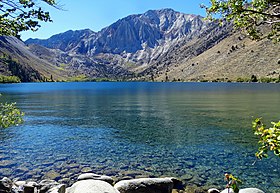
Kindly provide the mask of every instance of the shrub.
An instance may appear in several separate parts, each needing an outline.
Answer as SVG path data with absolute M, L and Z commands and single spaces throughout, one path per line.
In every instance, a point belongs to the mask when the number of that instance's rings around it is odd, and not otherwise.
M 238 77 L 236 81 L 237 82 L 250 82 L 250 79 L 249 78 L 239 77 Z
M 15 76 L 8 76 L 0 75 L 0 83 L 20 83 L 21 81 L 19 77 Z
M 253 126 L 255 136 L 256 134 L 259 138 L 259 146 L 257 154 L 256 152 L 256 157 L 260 159 L 269 157 L 268 156 L 268 152 L 269 150 L 274 152 L 274 154 L 280 158 L 280 121 L 276 123 L 277 122 L 271 122 L 272 126 L 273 127 L 268 128 L 264 125 L 260 118 L 258 118 L 254 120 L 252 124 Z
M 264 83 L 268 83 L 273 82 L 276 80 L 268 77 L 261 77 L 259 81 L 259 82 Z
M 0 103 L 0 127 L 2 128 L 6 128 L 15 125 L 17 125 L 23 122 L 23 117 L 24 113 L 23 113 L 16 107 L 16 103 Z

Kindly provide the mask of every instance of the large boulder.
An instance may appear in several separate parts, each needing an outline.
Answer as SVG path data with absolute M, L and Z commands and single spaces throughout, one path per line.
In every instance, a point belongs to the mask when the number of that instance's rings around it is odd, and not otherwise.
M 73 184 L 71 187 L 66 189 L 66 193 L 119 193 L 119 191 L 117 190 L 112 186 L 108 183 L 104 181 L 98 180 L 92 180 L 88 179 L 90 180 L 85 180 L 79 181 Z
M 239 193 L 265 193 L 261 190 L 256 188 L 246 188 L 245 189 L 241 189 L 240 188 Z M 234 193 L 234 192 L 231 188 L 229 192 L 228 189 L 223 190 L 221 193 Z
M 111 177 L 103 175 L 100 175 L 92 173 L 83 173 L 85 174 L 81 174 L 78 178 L 78 181 L 91 179 L 94 180 L 99 180 L 104 181 L 112 185 L 113 185 L 114 181 Z
M 48 180 L 43 180 L 38 184 L 39 190 L 40 193 L 45 193 L 49 191 L 51 189 L 55 187 L 60 185 L 59 183 L 53 180 L 50 180 L 46 179 Z
M 174 188 L 174 184 L 172 178 L 139 178 L 141 179 L 126 180 L 118 181 L 120 182 L 116 183 L 114 187 L 121 193 L 171 193 L 173 188 Z
M 5 177 L 1 180 L 0 181 L 0 193 L 7 193 L 11 191 L 13 184 L 12 180 L 8 179 L 10 178 Z

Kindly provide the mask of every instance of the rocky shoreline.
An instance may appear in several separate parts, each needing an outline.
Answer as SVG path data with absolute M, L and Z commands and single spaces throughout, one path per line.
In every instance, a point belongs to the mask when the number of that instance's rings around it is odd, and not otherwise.
M 39 182 L 28 180 L 26 181 L 12 180 L 6 177 L 0 180 L 0 193 L 172 193 L 177 192 L 184 193 L 188 192 L 184 186 L 182 181 L 178 179 L 173 177 L 153 178 L 144 178 L 121 180 L 117 182 L 111 177 L 104 175 L 100 175 L 92 173 L 86 173 L 79 175 L 75 183 L 68 187 L 66 184 L 60 183 L 54 180 L 45 179 Z M 263 191 L 255 188 L 248 188 L 244 189 L 240 189 L 239 193 L 264 193 Z M 213 188 L 206 191 L 209 193 L 234 193 L 230 188 L 230 190 L 226 189 L 220 192 L 219 190 Z M 194 191 L 194 193 L 200 193 L 202 191 Z

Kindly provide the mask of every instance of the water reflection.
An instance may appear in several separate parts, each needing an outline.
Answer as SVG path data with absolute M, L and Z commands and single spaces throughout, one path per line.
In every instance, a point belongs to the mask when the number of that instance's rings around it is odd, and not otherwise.
M 83 168 L 91 168 L 94 172 L 123 177 L 127 175 L 136 176 L 156 176 L 169 175 L 181 177 L 188 183 L 206 186 L 216 184 L 223 184 L 223 172 L 229 171 L 246 180 L 245 185 L 251 185 L 257 182 L 265 182 L 261 186 L 274 189 L 280 188 L 275 181 L 280 178 L 279 163 L 274 157 L 252 165 L 255 160 L 254 155 L 256 148 L 256 138 L 252 135 L 251 124 L 252 116 L 262 116 L 267 120 L 279 120 L 280 92 L 280 85 L 218 84 L 203 84 L 189 83 L 183 84 L 143 83 L 66 83 L 62 84 L 20 84 L 10 87 L 0 85 L 0 90 L 8 100 L 17 102 L 26 114 L 26 122 L 22 126 L 0 131 L 1 146 L 0 151 L 0 166 L 2 175 L 24 178 L 34 177 L 41 178 L 50 170 L 54 170 L 66 177 L 74 180 L 77 174 L 83 171 Z M 16 168 L 22 168 L 20 173 Z

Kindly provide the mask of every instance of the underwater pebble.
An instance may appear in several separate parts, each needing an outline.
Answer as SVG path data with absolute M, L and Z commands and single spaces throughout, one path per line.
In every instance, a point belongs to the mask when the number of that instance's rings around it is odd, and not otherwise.
M 188 181 L 192 179 L 193 177 L 193 176 L 189 174 L 186 174 L 180 177 L 183 181 Z
M 9 168 L 15 166 L 16 164 L 10 160 L 1 160 L 0 163 L 0 168 Z
M 44 176 L 44 178 L 54 180 L 59 180 L 61 178 L 59 173 L 55 171 L 51 171 L 47 172 Z
M 93 172 L 92 168 L 90 167 L 85 167 L 81 169 L 81 172 L 84 173 Z

